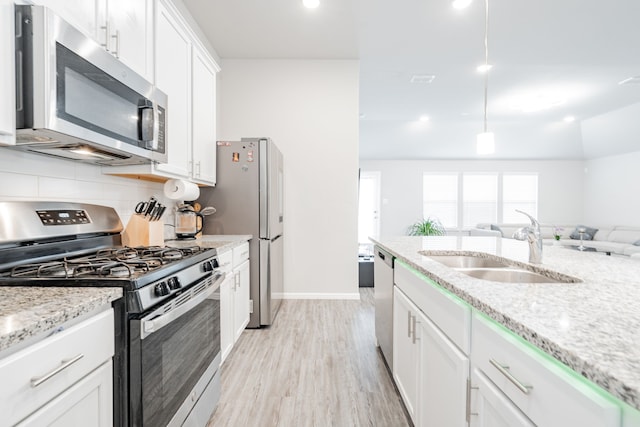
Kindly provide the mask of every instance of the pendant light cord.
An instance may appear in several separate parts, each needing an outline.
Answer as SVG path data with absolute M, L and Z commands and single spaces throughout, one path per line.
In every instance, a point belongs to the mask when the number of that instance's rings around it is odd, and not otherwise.
M 489 12 L 489 0 L 485 0 L 485 32 L 484 36 L 485 54 L 485 65 L 484 88 L 484 132 L 487 133 L 487 121 L 488 99 L 488 82 L 489 74 L 488 63 L 489 65 L 488 58 L 489 53 L 488 48 L 488 34 Z

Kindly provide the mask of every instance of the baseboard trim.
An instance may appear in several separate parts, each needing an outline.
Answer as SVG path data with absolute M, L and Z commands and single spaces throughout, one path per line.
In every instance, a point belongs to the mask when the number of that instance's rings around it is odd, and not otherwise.
M 282 299 L 307 299 L 330 300 L 360 300 L 360 293 L 292 293 L 286 292 L 280 295 Z

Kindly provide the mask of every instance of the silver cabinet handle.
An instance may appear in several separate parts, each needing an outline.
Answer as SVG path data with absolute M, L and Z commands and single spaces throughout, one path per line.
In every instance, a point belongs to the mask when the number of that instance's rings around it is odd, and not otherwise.
M 414 315 L 412 321 L 413 328 L 412 335 L 412 343 L 415 344 L 418 339 L 417 337 L 416 339 L 416 324 L 420 322 L 417 322 L 417 317 L 418 316 Z
M 58 374 L 69 367 L 77 362 L 85 356 L 81 353 L 71 359 L 63 360 L 62 359 L 62 363 L 59 367 L 44 375 L 39 377 L 35 377 L 31 379 L 31 387 L 37 387 L 54 376 Z
M 407 321 L 408 331 L 408 338 L 411 338 L 411 313 L 408 309 L 408 317 Z
M 108 19 L 105 23 L 105 25 L 100 27 L 100 29 L 105 30 L 105 42 L 99 44 L 108 52 L 109 52 L 109 48 L 108 43 L 110 35 L 110 25 Z
M 509 370 L 509 366 L 502 364 L 498 362 L 494 359 L 490 359 L 490 363 L 501 373 L 513 384 L 521 391 L 525 394 L 529 394 L 529 391 L 534 387 L 530 385 L 526 385 L 513 376 Z
M 120 39 L 119 34 L 119 30 L 116 30 L 115 34 L 112 36 L 111 36 L 114 40 L 115 38 L 115 49 L 110 52 L 115 56 L 115 57 L 119 59 L 119 41 Z
M 196 163 L 196 177 L 200 177 L 201 175 L 201 162 L 199 161 L 197 162 Z

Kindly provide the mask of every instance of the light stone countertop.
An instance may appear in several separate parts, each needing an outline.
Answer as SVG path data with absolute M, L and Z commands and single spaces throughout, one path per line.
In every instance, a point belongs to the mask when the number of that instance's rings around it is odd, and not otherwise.
M 202 235 L 204 236 L 189 240 L 170 240 L 165 241 L 165 246 L 176 247 L 186 247 L 196 245 L 205 248 L 212 248 L 217 249 L 217 252 L 223 252 L 231 249 L 253 238 L 253 235 Z
M 581 279 L 583 283 L 541 283 L 535 284 L 490 282 L 469 277 L 419 253 L 425 250 L 445 254 L 452 251 L 479 252 L 507 258 L 528 266 L 528 244 L 521 241 L 491 237 L 445 236 L 441 237 L 396 237 L 371 240 L 490 317 L 636 409 L 640 409 L 640 260 L 594 252 L 580 252 L 573 249 L 552 245 L 543 247 L 543 262 L 541 267 Z
M 9 348 L 12 352 L 14 348 L 45 336 L 47 332 L 51 332 L 61 325 L 75 319 L 110 307 L 111 302 L 122 297 L 122 288 L 68 287 L 51 287 L 17 286 L 15 287 L 0 287 L 0 358 Z

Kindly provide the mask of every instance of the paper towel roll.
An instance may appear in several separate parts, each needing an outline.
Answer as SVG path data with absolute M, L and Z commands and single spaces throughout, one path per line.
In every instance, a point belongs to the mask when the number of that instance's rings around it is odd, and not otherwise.
M 186 181 L 175 179 L 171 179 L 165 182 L 164 189 L 164 193 L 166 197 L 172 200 L 176 200 L 189 201 L 195 200 L 199 197 L 200 193 L 199 187 L 195 184 Z

